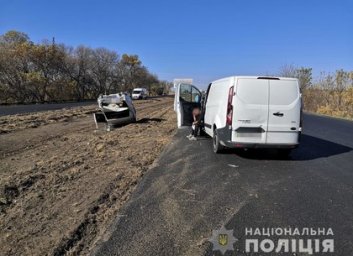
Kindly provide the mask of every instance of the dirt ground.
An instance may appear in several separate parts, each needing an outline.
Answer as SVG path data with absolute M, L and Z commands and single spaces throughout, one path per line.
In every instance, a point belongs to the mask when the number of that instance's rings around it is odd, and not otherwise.
M 92 106 L 22 115 L 6 116 L 0 118 L 0 240 L 1 255 L 86 255 L 101 237 L 117 215 L 120 208 L 129 198 L 137 184 L 176 131 L 176 121 L 171 98 L 160 98 L 136 102 L 138 122 L 120 127 L 110 132 L 95 129 L 92 114 L 96 107 Z

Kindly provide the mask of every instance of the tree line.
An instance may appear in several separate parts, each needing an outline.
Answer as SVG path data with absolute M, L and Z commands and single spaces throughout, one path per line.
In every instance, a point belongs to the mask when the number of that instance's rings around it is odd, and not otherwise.
M 331 73 L 321 72 L 318 79 L 313 80 L 312 72 L 312 68 L 306 67 L 296 67 L 293 65 L 287 65 L 280 68 L 279 76 L 298 78 L 303 98 L 304 108 L 307 111 L 333 116 L 336 116 L 349 118 L 353 118 L 353 71 L 346 71 L 342 69 L 335 71 L 337 72 Z
M 85 46 L 72 47 L 64 44 L 57 44 L 54 40 L 50 41 L 46 40 L 40 43 L 33 43 L 25 32 L 9 31 L 0 36 L 0 103 L 20 103 L 47 102 L 95 99 L 101 94 L 105 94 L 121 92 L 129 92 L 136 87 L 145 87 L 153 94 L 168 93 L 171 84 L 165 81 L 161 81 L 144 66 L 137 55 L 122 54 L 121 56 L 115 51 L 104 48 L 93 48 Z
M 116 52 L 105 48 L 93 48 L 85 46 L 72 47 L 64 44 L 58 44 L 53 41 L 45 41 L 36 44 L 31 41 L 26 33 L 15 31 L 9 31 L 0 36 L 0 103 L 30 103 L 35 102 L 78 101 L 88 99 L 96 99 L 99 95 L 125 91 L 129 92 L 136 87 L 146 87 L 152 95 L 168 93 L 172 83 L 161 81 L 144 66 L 137 55 L 124 54 L 120 55 Z M 297 67 L 293 65 L 286 65 L 281 67 L 278 76 L 295 77 L 299 79 L 305 110 L 329 115 L 353 118 L 353 71 L 338 70 L 334 73 L 321 73 L 318 79 L 313 80 L 311 67 Z

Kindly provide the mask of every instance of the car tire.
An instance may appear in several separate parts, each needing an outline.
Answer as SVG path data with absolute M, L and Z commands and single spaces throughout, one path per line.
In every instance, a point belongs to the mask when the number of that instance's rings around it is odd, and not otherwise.
M 213 149 L 214 153 L 221 153 L 224 148 L 225 147 L 220 144 L 219 136 L 217 130 L 218 129 L 214 129 L 213 138 Z
M 132 123 L 136 123 L 137 122 L 136 111 L 134 107 L 134 110 L 135 114 L 133 114 L 132 121 Z

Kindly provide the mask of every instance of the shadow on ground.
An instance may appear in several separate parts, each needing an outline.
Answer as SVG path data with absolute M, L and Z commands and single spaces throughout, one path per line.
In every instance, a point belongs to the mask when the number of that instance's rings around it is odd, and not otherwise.
M 160 122 L 165 121 L 165 119 L 159 118 L 143 118 L 135 122 L 138 123 L 145 123 L 156 122 Z
M 283 155 L 279 153 L 279 150 L 275 149 L 250 149 L 246 150 L 242 149 L 228 149 L 224 150 L 223 154 L 235 154 L 243 158 L 249 159 L 262 160 L 286 160 L 299 161 L 312 160 L 320 158 L 324 158 L 333 156 L 338 155 L 352 151 L 351 147 L 346 146 L 326 140 L 312 136 L 303 134 L 301 138 L 300 144 L 298 148 L 292 150 L 292 152 L 288 155 Z

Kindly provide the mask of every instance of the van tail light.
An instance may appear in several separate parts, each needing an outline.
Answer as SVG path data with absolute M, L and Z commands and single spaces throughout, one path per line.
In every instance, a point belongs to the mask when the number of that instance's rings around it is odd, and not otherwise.
M 232 125 L 233 109 L 232 101 L 233 99 L 233 91 L 234 87 L 233 86 L 229 88 L 228 100 L 227 104 L 227 108 L 226 123 L 228 125 Z

